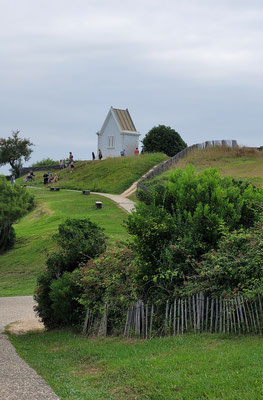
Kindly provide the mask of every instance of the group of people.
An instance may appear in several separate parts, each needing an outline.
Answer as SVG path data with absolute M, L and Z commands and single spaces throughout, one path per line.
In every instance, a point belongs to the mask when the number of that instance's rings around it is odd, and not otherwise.
M 54 173 L 45 172 L 43 176 L 43 182 L 45 186 L 48 186 L 49 184 L 56 183 L 58 181 L 58 177 L 56 173 L 52 174 Z
M 98 158 L 100 161 L 103 157 L 101 149 L 99 149 L 98 152 Z M 123 158 L 126 154 L 126 151 L 127 150 L 123 149 L 120 152 L 120 154 Z M 139 155 L 139 150 L 137 146 L 134 151 L 134 155 Z M 95 154 L 96 153 L 92 152 L 92 160 L 94 161 L 96 159 Z
M 124 149 L 123 149 L 120 151 L 120 155 L 123 156 L 127 155 L 126 154 L 126 150 Z M 139 150 L 137 146 L 134 151 L 134 155 L 137 155 L 135 156 L 139 155 Z
M 67 159 L 63 160 L 61 159 L 59 163 L 61 169 L 63 169 L 69 167 L 70 167 L 70 171 L 73 172 L 74 168 L 74 161 L 72 152 L 69 152 L 69 157 Z

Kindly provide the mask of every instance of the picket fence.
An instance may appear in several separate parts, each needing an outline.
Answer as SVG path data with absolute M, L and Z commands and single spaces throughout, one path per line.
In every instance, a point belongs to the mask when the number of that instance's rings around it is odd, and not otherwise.
M 178 298 L 173 301 L 158 305 L 145 303 L 141 300 L 137 301 L 126 313 L 126 319 L 123 317 L 123 328 L 119 333 L 127 337 L 150 338 L 158 336 L 166 336 L 183 334 L 187 332 L 194 332 L 199 333 L 203 332 L 233 334 L 250 333 L 261 333 L 263 329 L 263 316 L 262 297 L 258 296 L 256 300 L 250 300 L 242 296 L 237 296 L 230 298 L 226 298 L 218 297 L 214 298 L 206 297 L 202 292 L 195 295 L 188 296 L 187 298 Z M 106 302 L 102 318 L 96 317 L 88 309 L 87 311 L 83 329 L 83 333 L 88 334 L 95 334 L 99 336 L 106 336 L 108 332 L 108 317 L 111 311 L 107 303 Z

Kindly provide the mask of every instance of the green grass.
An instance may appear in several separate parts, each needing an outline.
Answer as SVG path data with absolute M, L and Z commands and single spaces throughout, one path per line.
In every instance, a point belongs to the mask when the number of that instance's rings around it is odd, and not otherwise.
M 61 400 L 80 400 L 84 399 L 101 400 L 113 399 L 118 400 L 170 400 L 174 399 L 189 400 L 194 399 L 225 400 L 256 400 L 263 398 L 263 384 L 262 377 L 263 367 L 262 352 L 263 338 L 256 336 L 230 336 L 203 334 L 189 334 L 171 338 L 154 339 L 146 341 L 127 340 L 120 338 L 112 338 L 90 339 L 73 333 L 69 331 L 55 331 L 44 333 L 30 333 L 18 336 L 12 334 L 10 337 L 18 352 L 51 386 Z
M 75 171 L 71 173 L 69 168 L 55 171 L 59 178 L 58 182 L 54 185 L 62 188 L 83 190 L 84 189 L 88 189 L 94 192 L 102 192 L 114 194 L 120 194 L 128 188 L 145 173 L 155 165 L 164 161 L 169 158 L 161 153 L 154 153 L 135 156 L 110 158 L 100 161 L 75 162 Z M 32 184 L 38 186 L 43 186 L 43 171 L 35 172 L 36 177 Z M 24 182 L 22 177 L 16 181 L 21 184 Z
M 109 238 L 109 245 L 116 241 L 125 240 L 128 236 L 122 222 L 126 218 L 127 214 L 122 210 L 112 201 L 104 197 L 92 195 L 88 196 L 84 196 L 79 192 L 68 191 L 50 192 L 49 190 L 29 189 L 35 194 L 37 202 L 36 208 L 22 219 L 20 222 L 14 225 L 17 237 L 14 248 L 0 256 L 0 296 L 32 295 L 36 282 L 36 277 L 45 263 L 46 253 L 54 248 L 55 245 L 52 239 L 52 235 L 57 232 L 58 225 L 70 217 L 75 218 L 80 218 L 87 217 L 105 229 L 105 233 Z M 103 208 L 99 210 L 95 208 L 95 201 L 103 201 Z
M 231 176 L 234 178 L 239 178 L 258 186 L 263 187 L 263 152 L 252 148 L 242 148 L 238 149 L 224 148 L 217 147 L 219 148 L 210 148 L 203 150 L 197 150 L 190 152 L 188 156 L 184 158 L 177 163 L 176 162 L 170 170 L 145 183 L 150 185 L 156 182 L 166 180 L 171 170 L 180 168 L 184 169 L 188 163 L 195 166 L 197 172 L 202 172 L 204 169 L 212 167 L 217 168 L 222 176 Z

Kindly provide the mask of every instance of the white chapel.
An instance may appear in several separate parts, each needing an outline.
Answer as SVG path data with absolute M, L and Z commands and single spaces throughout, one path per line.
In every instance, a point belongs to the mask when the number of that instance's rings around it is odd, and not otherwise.
M 136 129 L 129 112 L 128 109 L 118 109 L 111 107 L 103 124 L 101 130 L 97 132 L 98 138 L 98 151 L 101 150 L 103 158 L 112 157 L 116 157 L 120 156 L 120 151 L 125 150 L 125 155 L 133 155 L 136 148 L 139 148 L 139 139 L 140 133 L 136 131 Z

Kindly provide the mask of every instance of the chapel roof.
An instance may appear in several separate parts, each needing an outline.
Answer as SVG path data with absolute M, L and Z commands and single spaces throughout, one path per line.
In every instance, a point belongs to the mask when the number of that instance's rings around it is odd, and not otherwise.
M 124 131 L 129 131 L 136 132 L 136 129 L 128 110 L 129 109 L 124 110 L 120 109 L 112 108 L 117 118 L 121 128 Z

